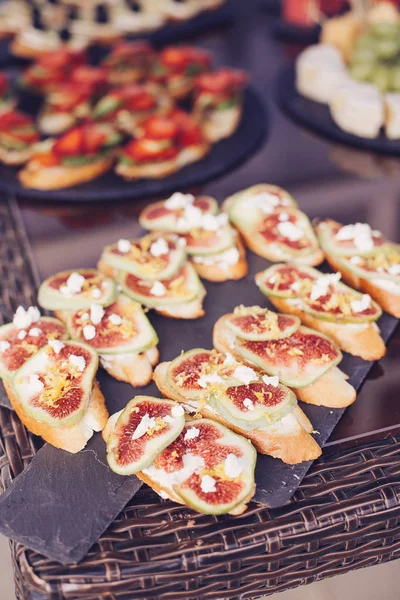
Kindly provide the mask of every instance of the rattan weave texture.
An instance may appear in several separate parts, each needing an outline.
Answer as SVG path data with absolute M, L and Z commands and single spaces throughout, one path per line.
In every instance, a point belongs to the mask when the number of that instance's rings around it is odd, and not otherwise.
M 253 503 L 245 514 L 236 518 L 204 516 L 161 499 L 144 486 L 90 551 L 85 560 L 77 565 L 64 567 L 19 544 L 11 542 L 17 595 L 18 600 L 232 600 L 254 598 L 358 568 L 397 558 L 400 552 L 400 435 L 323 457 L 316 462 L 289 504 L 283 508 L 270 510 Z M 15 204 L 0 204 L 0 292 L 2 317 L 6 321 L 20 302 L 34 302 L 37 280 L 29 254 L 29 247 Z M 35 453 L 38 443 L 25 429 L 14 414 L 5 408 L 0 408 L 0 478 L 3 489 L 20 473 Z

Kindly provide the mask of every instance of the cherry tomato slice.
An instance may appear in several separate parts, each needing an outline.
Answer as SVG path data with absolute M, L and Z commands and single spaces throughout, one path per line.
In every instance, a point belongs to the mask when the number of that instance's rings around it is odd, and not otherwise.
M 171 140 L 175 138 L 178 132 L 178 128 L 172 119 L 162 116 L 152 116 L 145 121 L 143 125 L 144 137 L 155 140 Z
M 198 76 L 195 83 L 196 90 L 208 92 L 212 94 L 220 94 L 229 93 L 230 91 L 234 91 L 243 86 L 247 80 L 247 75 L 244 71 L 225 68 L 214 72 L 204 73 Z

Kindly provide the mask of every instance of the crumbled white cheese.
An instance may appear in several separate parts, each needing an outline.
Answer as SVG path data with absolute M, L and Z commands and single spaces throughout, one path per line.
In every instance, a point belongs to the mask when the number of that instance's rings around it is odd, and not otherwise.
M 193 204 L 195 197 L 191 194 L 184 194 L 179 192 L 175 192 L 171 197 L 166 200 L 164 205 L 167 209 L 171 210 L 183 208 L 190 204 Z
M 146 434 L 149 429 L 154 429 L 156 424 L 156 420 L 155 417 L 149 417 L 148 413 L 146 413 L 142 418 L 134 432 L 131 439 L 134 440 L 139 438 Z
M 29 330 L 28 334 L 33 337 L 38 337 L 42 334 L 42 330 L 40 328 L 34 327 Z
M 300 281 L 295 281 L 294 283 L 290 285 L 290 289 L 291 289 L 296 292 L 298 292 L 300 289 L 301 285 Z
M 98 299 L 100 298 L 102 293 L 100 289 L 98 288 L 94 288 L 91 293 L 91 295 L 94 299 Z
M 216 480 L 212 477 L 208 475 L 204 475 L 201 479 L 201 490 L 205 493 L 211 493 L 216 492 Z
M 400 264 L 393 264 L 388 267 L 387 270 L 389 274 L 395 276 L 400 275 Z
M 179 238 L 177 243 L 179 247 L 184 248 L 187 246 L 187 243 L 185 238 L 181 237 Z
M 340 241 L 349 241 L 353 240 L 356 248 L 363 251 L 368 251 L 374 249 L 374 243 L 372 235 L 373 233 L 369 224 L 363 223 L 357 223 L 343 226 L 336 234 L 336 239 Z M 379 234 L 381 232 L 374 232 L 375 234 Z
M 83 327 L 83 335 L 86 340 L 93 340 L 96 335 L 96 330 L 94 326 L 89 324 Z
M 284 222 L 289 221 L 290 217 L 288 213 L 285 211 L 283 211 L 279 214 L 278 219 L 280 222 Z
M 174 485 L 179 485 L 191 477 L 195 473 L 200 473 L 205 466 L 204 459 L 201 457 L 188 452 L 182 456 L 183 468 L 179 470 L 171 472 L 167 472 L 163 469 L 158 469 L 152 465 L 151 465 L 142 471 L 164 488 L 172 490 Z
M 268 283 L 275 284 L 277 280 L 275 276 L 273 276 L 268 279 Z
M 25 330 L 20 330 L 17 336 L 19 340 L 24 340 L 27 335 L 27 331 Z
M 243 400 L 243 404 L 247 410 L 251 411 L 254 410 L 254 404 L 252 400 L 248 398 L 246 398 Z
M 253 196 L 249 199 L 252 205 L 260 210 L 265 214 L 270 214 L 275 210 L 273 209 L 281 204 L 279 197 L 269 192 L 262 192 Z
M 49 342 L 48 342 L 53 351 L 58 355 L 60 352 L 65 346 L 65 345 L 62 341 L 58 340 L 49 340 Z
M 188 429 L 187 430 L 184 436 L 184 441 L 189 441 L 194 439 L 198 437 L 200 433 L 200 432 L 199 428 L 193 427 L 192 427 Z
M 93 324 L 96 325 L 100 324 L 102 320 L 105 313 L 105 311 L 103 307 L 99 304 L 91 304 L 90 309 L 90 319 Z
M 160 281 L 155 281 L 153 285 L 150 290 L 150 293 L 155 296 L 160 297 L 164 296 L 166 292 L 166 288 L 162 282 Z
M 182 406 L 180 405 L 176 405 L 172 407 L 171 411 L 171 415 L 176 418 L 181 416 L 184 414 L 184 410 Z
M 17 329 L 24 329 L 29 328 L 32 324 L 40 319 L 40 312 L 37 307 L 31 306 L 26 310 L 21 306 L 19 306 L 16 311 L 13 318 L 13 323 Z
M 86 362 L 84 357 L 82 356 L 75 355 L 71 354 L 69 357 L 69 362 L 73 365 L 77 367 L 79 371 L 83 372 L 86 366 Z
M 117 326 L 122 324 L 122 320 L 121 316 L 115 313 L 112 313 L 108 318 L 108 319 L 113 325 L 117 325 Z
M 29 379 L 29 384 L 31 388 L 34 393 L 39 393 L 43 390 L 44 386 L 43 382 L 42 382 L 37 374 L 30 374 Z
M 199 227 L 202 221 L 203 215 L 202 211 L 198 208 L 190 204 L 185 206 L 183 215 L 177 220 L 176 224 L 179 229 L 183 231 L 189 231 L 194 228 Z
M 160 238 L 151 244 L 150 249 L 150 254 L 155 257 L 158 257 L 169 253 L 169 248 L 168 244 L 164 238 Z
M 357 265 L 361 263 L 362 261 L 361 257 L 357 256 L 353 256 L 350 258 L 350 262 L 355 265 Z
M 368 309 L 371 303 L 371 297 L 367 294 L 363 294 L 360 300 L 354 300 L 350 302 L 350 306 L 352 311 L 355 313 L 360 313 Z
M 278 222 L 277 229 L 280 235 L 292 242 L 298 241 L 303 237 L 304 233 L 302 229 L 289 221 L 282 222 Z
M 89 319 L 89 313 L 87 312 L 83 313 L 81 316 L 81 320 L 84 321 Z
M 191 259 L 196 263 L 201 264 L 208 266 L 213 266 L 215 265 L 219 268 L 225 270 L 229 269 L 229 267 L 237 264 L 240 258 L 239 250 L 235 247 L 232 247 L 220 253 L 202 256 L 195 256 Z
M 131 249 L 132 245 L 130 241 L 126 239 L 119 239 L 117 245 L 118 251 L 122 253 L 129 253 Z
M 0 352 L 4 352 L 8 350 L 10 348 L 11 344 L 9 342 L 5 340 L 1 340 L 0 343 Z
M 275 388 L 278 387 L 279 383 L 279 377 L 277 376 L 270 376 L 263 375 L 262 377 L 262 381 L 267 385 L 271 385 Z
M 202 215 L 202 219 L 198 226 L 208 231 L 216 231 L 220 228 L 227 224 L 228 220 L 228 216 L 226 213 L 222 213 L 217 215 L 206 214 Z
M 73 272 L 68 278 L 65 284 L 60 287 L 61 294 L 67 297 L 71 297 L 76 294 L 80 293 L 85 282 L 85 278 L 77 272 Z
M 209 384 L 218 383 L 223 383 L 223 379 L 218 375 L 215 373 L 211 373 L 209 374 L 204 374 L 199 377 L 197 382 L 199 386 L 203 388 L 204 390 Z
M 339 273 L 329 274 L 319 278 L 314 282 L 310 295 L 310 300 L 314 301 L 321 297 L 327 295 L 330 285 L 334 285 L 338 283 L 341 278 L 341 274 Z
M 169 424 L 172 423 L 173 423 L 174 419 L 169 415 L 165 415 L 163 418 L 163 421 Z
M 230 478 L 234 479 L 240 476 L 243 471 L 243 467 L 240 460 L 235 454 L 229 453 L 224 462 L 224 470 L 226 475 Z
M 162 499 L 166 500 L 170 498 L 169 497 L 168 494 L 164 491 L 163 490 L 159 490 L 158 493 Z
M 233 373 L 233 376 L 244 384 L 247 385 L 253 381 L 257 381 L 258 377 L 257 373 L 251 368 L 244 365 L 239 365 Z
M 230 366 L 236 363 L 237 362 L 235 358 L 230 352 L 226 353 L 226 356 L 223 364 L 226 366 Z

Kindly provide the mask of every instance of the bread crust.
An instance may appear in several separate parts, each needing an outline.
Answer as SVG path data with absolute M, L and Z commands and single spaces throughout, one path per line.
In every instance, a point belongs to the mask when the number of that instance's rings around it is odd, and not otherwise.
M 98 383 L 95 379 L 93 383 L 92 392 L 88 408 L 86 414 L 90 413 L 91 421 L 95 420 L 97 425 L 95 430 L 91 426 L 85 425 L 82 421 L 70 427 L 55 427 L 38 421 L 25 412 L 18 398 L 14 392 L 11 382 L 4 381 L 4 385 L 9 399 L 13 408 L 21 421 L 28 430 L 34 434 L 40 436 L 47 442 L 56 447 L 72 453 L 76 453 L 83 449 L 95 431 L 101 431 L 105 427 L 109 415 L 105 404 L 105 400 Z
M 321 449 L 315 440 L 299 421 L 295 432 L 289 434 L 285 434 L 257 429 L 250 431 L 242 429 L 224 418 L 216 412 L 207 409 L 202 407 L 199 411 L 202 417 L 211 419 L 216 421 L 251 441 L 259 453 L 266 454 L 280 459 L 287 464 L 297 464 L 304 461 L 315 460 L 321 453 Z M 169 385 L 167 381 L 167 370 L 170 363 L 164 362 L 157 366 L 154 372 L 153 378 L 161 393 L 165 396 L 182 403 L 188 404 L 184 397 L 176 393 Z M 293 415 L 301 421 L 304 416 L 304 423 L 310 423 L 299 406 Z
M 356 391 L 346 380 L 346 375 L 337 367 L 333 367 L 326 373 L 313 383 L 307 386 L 299 388 L 291 387 L 298 399 L 306 403 L 333 408 L 343 408 L 348 406 L 354 402 L 356 398 Z M 225 353 L 230 353 L 240 361 L 248 365 L 256 371 L 263 371 L 258 366 L 242 357 L 235 347 L 232 348 L 224 332 L 223 321 L 228 315 L 224 315 L 214 324 L 213 335 L 213 344 L 216 349 Z
M 248 264 L 247 264 L 245 248 L 239 234 L 236 236 L 236 247 L 239 252 L 239 261 L 234 265 L 230 265 L 225 269 L 220 268 L 218 264 L 212 265 L 206 265 L 194 262 L 193 257 L 191 257 L 191 261 L 199 276 L 203 279 L 214 282 L 221 282 L 229 280 L 238 280 L 246 276 L 248 272 Z
M 203 144 L 193 145 L 189 147 L 182 149 L 179 153 L 177 157 L 177 161 L 178 169 L 181 169 L 186 166 L 202 159 L 209 152 L 211 147 L 210 144 Z
M 22 150 L 8 149 L 0 145 L 0 162 L 12 166 L 17 166 L 21 165 L 25 163 L 30 160 L 32 149 L 28 147 Z
M 386 354 L 386 347 L 384 342 L 379 333 L 379 329 L 371 323 L 365 323 L 362 328 L 356 329 L 350 325 L 319 319 L 288 303 L 285 299 L 272 296 L 268 296 L 273 305 L 277 308 L 279 312 L 294 314 L 300 317 L 303 324 L 329 336 L 338 344 L 341 349 L 355 356 L 359 356 L 365 360 L 369 360 L 373 361 L 381 359 Z
M 116 164 L 115 171 L 116 173 L 126 179 L 131 180 L 141 179 L 143 178 L 158 179 L 166 177 L 178 171 L 179 167 L 177 161 L 177 157 L 166 161 L 154 163 L 134 164 L 130 165 L 120 162 Z
M 350 271 L 342 267 L 332 254 L 325 252 L 326 259 L 329 264 L 335 271 L 339 271 L 342 275 L 344 281 L 353 287 L 359 289 L 368 294 L 380 305 L 383 310 L 399 319 L 400 317 L 400 295 L 397 295 L 387 290 L 382 289 L 373 284 L 371 280 L 358 277 Z
M 19 172 L 19 179 L 23 187 L 41 190 L 53 190 L 71 187 L 94 179 L 106 172 L 112 166 L 113 158 L 104 158 L 92 163 L 74 167 L 57 166 L 51 167 L 41 167 L 32 160 Z
M 150 355 L 148 351 L 138 354 L 132 353 L 120 355 L 100 355 L 100 364 L 113 378 L 130 384 L 134 387 L 139 387 L 148 385 L 152 381 L 153 373 L 153 365 L 157 364 L 159 357 L 159 353 L 156 347 Z

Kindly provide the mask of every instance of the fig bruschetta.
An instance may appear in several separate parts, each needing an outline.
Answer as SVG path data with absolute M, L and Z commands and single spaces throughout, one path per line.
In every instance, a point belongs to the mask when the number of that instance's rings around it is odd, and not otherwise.
M 43 148 L 34 153 L 24 168 L 19 172 L 19 180 L 24 187 L 45 190 L 51 190 L 69 187 L 92 180 L 104 173 L 112 166 L 115 147 L 121 142 L 121 136 L 111 125 L 104 123 L 86 123 L 70 130 L 57 139 L 47 141 Z
M 369 295 L 360 293 L 340 282 L 341 273 L 323 274 L 314 268 L 292 264 L 277 264 L 256 275 L 256 284 L 280 312 L 298 315 L 303 324 L 326 334 L 334 340 L 342 350 L 366 360 L 378 360 L 385 355 L 386 348 L 376 323 L 382 312 L 380 308 Z
M 139 82 L 145 80 L 156 55 L 155 51 L 147 41 L 129 42 L 122 40 L 114 45 L 111 51 L 102 62 L 102 66 L 107 69 L 108 77 L 108 82 L 112 85 L 121 86 Z
M 20 420 L 33 434 L 38 435 L 54 446 L 73 453 L 79 452 L 84 447 L 95 431 L 101 431 L 107 423 L 108 415 L 104 398 L 95 379 L 98 366 L 98 358 L 96 352 L 87 345 L 69 341 L 54 340 L 40 349 L 15 372 L 13 380 L 5 385 L 11 403 Z
M 135 474 L 162 497 L 187 506 L 206 514 L 242 514 L 255 492 L 254 472 L 256 460 L 256 451 L 249 441 L 213 420 L 206 419 L 186 420 L 182 406 L 172 401 L 144 396 L 138 396 L 129 402 L 125 409 L 111 416 L 102 435 L 107 443 L 107 459 L 110 466 L 115 472 L 124 475 Z
M 0 161 L 8 165 L 21 165 L 28 161 L 32 155 L 33 150 L 33 146 L 40 138 L 34 123 L 33 119 L 29 116 L 19 111 L 14 110 L 9 112 L 0 113 Z
M 329 263 L 333 269 L 341 272 L 343 279 L 353 287 L 361 290 L 370 296 L 380 305 L 383 310 L 396 317 L 400 318 L 400 246 L 387 241 L 379 231 L 373 230 L 368 224 L 360 223 L 344 225 L 329 219 L 318 223 L 316 229 L 321 246 Z
M 213 198 L 205 196 L 195 196 L 177 192 L 167 199 L 150 205 L 143 210 L 139 217 L 140 224 L 145 228 L 153 230 L 168 230 L 179 234 L 188 254 L 200 277 L 212 281 L 224 281 L 230 279 L 239 279 L 247 275 L 247 265 L 245 251 L 239 235 L 229 226 L 227 217 L 224 213 L 216 215 L 217 203 Z
M 92 95 L 92 88 L 90 84 L 71 82 L 63 82 L 58 85 L 57 89 L 52 91 L 46 95 L 45 101 L 37 119 L 39 129 L 44 134 L 52 136 L 58 135 L 65 132 L 73 127 L 80 121 L 90 116 L 91 110 L 91 106 L 90 102 Z
M 324 257 L 307 216 L 299 210 L 289 194 L 277 186 L 263 185 L 244 190 L 225 200 L 223 207 L 228 213 L 231 221 L 238 229 L 244 238 L 249 248 L 257 254 L 273 262 L 288 261 L 315 266 L 321 263 Z
M 166 316 L 187 319 L 197 318 L 204 315 L 202 304 L 206 292 L 191 264 L 187 262 L 185 251 L 178 237 L 173 234 L 150 234 L 138 240 L 119 240 L 118 243 L 105 248 L 99 261 L 98 268 L 107 275 L 115 277 L 124 293 L 138 302 Z
M 165 115 L 171 111 L 173 102 L 169 95 L 164 91 L 162 87 L 152 83 L 146 83 L 142 84 L 132 84 L 119 89 L 112 90 L 102 97 L 93 108 L 92 119 L 111 122 L 119 129 L 131 135 L 135 135 L 140 125 L 150 117 L 154 115 Z
M 340 349 L 330 338 L 320 333 L 300 325 L 300 319 L 293 315 L 278 314 L 258 306 L 248 307 L 239 306 L 233 313 L 223 316 L 216 322 L 213 332 L 213 341 L 215 348 L 222 352 L 228 352 L 254 369 L 262 371 L 271 376 L 279 375 L 280 382 L 291 388 L 299 399 L 307 403 L 335 408 L 343 408 L 353 403 L 357 397 L 353 387 L 346 381 L 347 377 L 337 366 L 343 358 Z
M 296 396 L 289 388 L 279 383 L 279 378 L 262 375 L 237 360 L 230 353 L 226 355 L 213 350 L 195 349 L 184 353 L 170 362 L 162 363 L 156 368 L 154 375 L 155 382 L 163 395 L 182 403 L 189 412 L 200 413 L 203 417 L 213 419 L 249 439 L 260 453 L 271 455 L 289 464 L 294 464 L 317 458 L 322 451 L 311 435 L 312 425 L 297 404 Z
M 150 79 L 165 86 L 170 95 L 176 99 L 182 99 L 189 95 L 193 89 L 194 83 L 197 76 L 206 71 L 210 70 L 212 64 L 211 55 L 205 50 L 191 46 L 168 46 L 160 52 L 151 70 Z
M 244 71 L 223 68 L 213 72 L 203 73 L 196 78 L 194 86 L 194 116 L 199 123 L 207 140 L 213 142 L 229 137 L 235 132 L 241 120 L 243 100 L 243 90 L 248 78 Z

